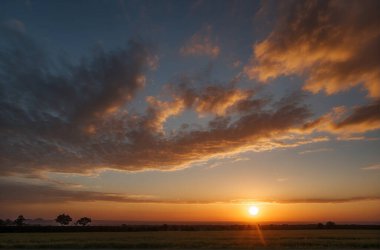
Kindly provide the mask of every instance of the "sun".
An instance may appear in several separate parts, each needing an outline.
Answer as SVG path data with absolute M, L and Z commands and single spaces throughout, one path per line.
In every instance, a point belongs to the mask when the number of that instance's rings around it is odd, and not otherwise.
M 260 210 L 257 206 L 250 206 L 248 210 L 248 211 L 250 215 L 254 216 L 258 215 L 258 214 Z

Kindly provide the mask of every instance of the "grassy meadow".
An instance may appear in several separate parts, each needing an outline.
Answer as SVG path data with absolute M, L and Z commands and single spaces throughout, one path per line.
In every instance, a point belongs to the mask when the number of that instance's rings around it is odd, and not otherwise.
M 4 233 L 0 234 L 0 248 L 5 249 L 13 249 L 17 248 L 28 249 L 109 249 L 117 248 L 120 249 L 380 249 L 380 230 L 266 230 L 262 231 L 263 241 L 257 231 L 245 230 L 247 231 L 196 231 L 192 232 L 176 231 L 142 232 L 86 232 L 64 233 Z

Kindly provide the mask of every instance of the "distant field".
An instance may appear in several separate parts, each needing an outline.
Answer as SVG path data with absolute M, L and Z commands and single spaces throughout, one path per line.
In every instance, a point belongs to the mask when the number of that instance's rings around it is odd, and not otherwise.
M 265 245 L 261 242 L 259 235 L 256 231 L 196 231 L 192 232 L 176 231 L 144 232 L 91 232 L 63 233 L 0 233 L 0 248 L 5 249 L 23 248 L 24 249 L 54 249 L 58 248 L 63 249 L 110 249 L 114 248 L 125 249 L 234 249 L 380 249 L 380 230 L 266 230 L 262 232 L 265 240 Z

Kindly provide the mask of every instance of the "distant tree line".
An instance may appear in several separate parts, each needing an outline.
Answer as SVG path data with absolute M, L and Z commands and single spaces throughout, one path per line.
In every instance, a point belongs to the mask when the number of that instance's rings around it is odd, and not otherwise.
M 257 230 L 256 226 L 251 224 L 223 225 L 185 225 L 163 224 L 161 225 L 135 225 L 113 226 L 31 226 L 33 225 L 17 227 L 19 226 L 0 227 L 0 233 L 10 233 L 33 232 L 47 233 L 48 232 L 142 232 L 165 231 L 230 231 Z M 261 230 L 321 230 L 318 226 L 318 224 L 301 224 L 296 225 L 280 224 L 272 224 L 270 225 L 260 225 Z M 351 224 L 345 225 L 337 225 L 333 228 L 323 229 L 324 230 L 334 230 L 338 229 L 353 230 L 380 230 L 380 225 L 359 225 Z
M 317 225 L 319 229 L 332 229 L 336 227 L 336 226 L 335 222 L 329 221 L 324 224 L 320 223 L 317 224 Z
M 93 226 L 85 227 L 91 223 L 91 218 L 87 217 L 83 217 L 70 225 L 74 226 L 67 226 L 74 220 L 67 214 L 61 214 L 56 217 L 55 222 L 62 226 L 57 226 L 27 225 L 25 222 L 26 220 L 24 216 L 20 215 L 13 221 L 9 219 L 3 220 L 0 219 L 0 232 L 128 232 L 151 231 L 217 231 L 240 230 L 256 230 L 256 225 L 252 224 L 230 224 L 226 225 L 210 224 L 193 225 L 185 224 L 140 225 L 127 224 L 123 224 L 119 226 Z M 369 230 L 380 230 L 380 225 L 335 224 L 334 222 L 330 221 L 325 223 L 311 224 L 275 224 L 257 225 L 263 230 L 320 230 L 349 229 L 358 230 L 362 229 Z
M 0 219 L 0 226 L 23 226 L 28 225 L 25 223 L 27 219 L 22 215 L 20 215 L 13 221 L 9 219 L 4 220 Z M 67 214 L 62 214 L 58 215 L 55 219 L 55 223 L 56 222 L 62 226 L 64 226 L 68 225 L 72 222 L 72 218 Z M 84 226 L 88 225 L 92 222 L 91 218 L 87 217 L 82 217 L 75 222 L 74 225 L 79 226 L 77 225 Z

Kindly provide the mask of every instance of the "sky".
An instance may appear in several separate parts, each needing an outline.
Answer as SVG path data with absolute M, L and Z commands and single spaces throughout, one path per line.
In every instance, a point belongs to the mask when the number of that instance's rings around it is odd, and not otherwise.
M 287 1 L 183 1 L 74 1 L 2 0 L 0 7 L 0 218 L 14 218 L 21 214 L 28 218 L 54 218 L 61 213 L 67 213 L 76 218 L 87 216 L 95 220 L 160 221 L 322 222 L 326 221 L 372 223 L 380 223 L 380 74 L 380 2 L 375 0 Z M 248 208 L 253 205 L 261 210 L 255 218 L 249 215 Z

